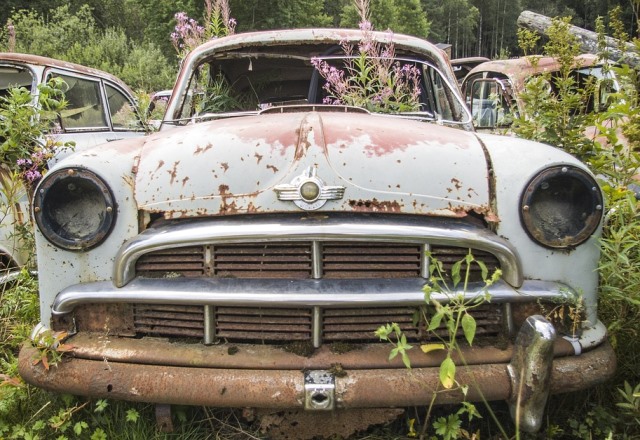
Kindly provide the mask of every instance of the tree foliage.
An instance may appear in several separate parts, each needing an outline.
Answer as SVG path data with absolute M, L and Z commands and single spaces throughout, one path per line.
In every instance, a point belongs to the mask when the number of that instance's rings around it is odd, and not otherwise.
M 622 8 L 621 18 L 629 35 L 636 35 L 638 31 L 638 14 L 640 7 L 638 0 L 586 0 L 579 2 L 572 0 L 554 0 L 542 2 L 530 0 L 372 0 L 371 19 L 376 29 L 412 34 L 439 43 L 451 43 L 453 57 L 474 56 L 500 57 L 521 55 L 517 42 L 517 17 L 525 9 L 552 17 L 572 17 L 572 24 L 595 31 L 596 17 L 606 17 L 609 10 L 617 6 Z M 35 21 L 42 20 L 64 36 L 71 22 L 58 23 L 60 7 L 66 7 L 66 13 L 84 21 L 88 17 L 98 31 L 104 31 L 110 28 L 121 30 L 134 47 L 143 48 L 150 43 L 170 61 L 176 61 L 169 37 L 175 25 L 174 13 L 183 12 L 201 22 L 205 15 L 204 0 L 3 0 L 3 7 L 0 11 L 0 23 L 5 24 L 10 17 L 21 14 Z M 229 0 L 233 16 L 238 22 L 238 33 L 255 30 L 303 27 L 357 27 L 358 17 L 350 0 Z M 80 40 L 87 28 L 83 23 L 78 23 L 76 40 Z M 49 42 L 45 47 L 63 42 Z M 35 41 L 37 35 L 33 35 L 30 40 Z
M 419 0 L 374 0 L 371 2 L 370 19 L 376 30 L 385 30 L 389 29 L 395 32 L 413 35 L 423 38 L 427 38 L 429 34 L 430 24 L 428 16 Z M 348 28 L 357 28 L 360 20 L 356 7 L 352 3 L 348 3 L 343 9 L 341 15 L 340 26 Z
M 90 7 L 85 4 L 73 14 L 68 4 L 52 10 L 46 16 L 33 10 L 24 10 L 14 13 L 10 19 L 14 27 L 16 43 L 14 50 L 18 52 L 30 53 L 73 62 L 100 69 L 116 75 L 133 87 L 148 90 L 164 89 L 171 86 L 175 75 L 176 63 L 168 60 L 157 45 L 151 42 L 138 43 L 129 38 L 122 29 L 110 27 L 103 30 L 97 25 Z M 3 39 L 2 46 L 7 40 Z
M 332 26 L 333 22 L 332 18 L 324 10 L 324 2 L 320 0 L 299 0 L 295 1 L 285 0 L 231 0 L 230 5 L 233 16 L 238 22 L 238 28 L 240 32 L 251 30 L 301 28 Z

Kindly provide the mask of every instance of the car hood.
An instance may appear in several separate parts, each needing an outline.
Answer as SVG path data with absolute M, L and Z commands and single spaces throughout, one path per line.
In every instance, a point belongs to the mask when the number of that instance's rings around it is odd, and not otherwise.
M 406 213 L 464 217 L 471 210 L 485 215 L 490 214 L 489 174 L 484 149 L 474 133 L 406 118 L 358 113 L 309 111 L 304 112 L 268 114 L 220 119 L 161 132 L 146 139 L 136 167 L 135 197 L 140 210 L 163 213 L 166 218 L 254 213 L 314 210 L 350 212 L 356 211 Z M 313 178 L 330 197 L 309 203 L 301 200 L 296 185 L 308 178 Z

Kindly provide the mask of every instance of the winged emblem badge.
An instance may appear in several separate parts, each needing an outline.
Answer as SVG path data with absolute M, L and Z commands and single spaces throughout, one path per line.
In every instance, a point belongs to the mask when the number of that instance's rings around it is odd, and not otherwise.
M 288 184 L 275 185 L 274 189 L 277 194 L 278 199 L 284 201 L 292 201 L 300 208 L 304 210 L 316 210 L 322 207 L 329 200 L 337 200 L 343 198 L 345 186 L 334 186 L 326 185 L 317 175 L 317 169 L 314 167 L 308 167 L 302 174 L 296 177 Z

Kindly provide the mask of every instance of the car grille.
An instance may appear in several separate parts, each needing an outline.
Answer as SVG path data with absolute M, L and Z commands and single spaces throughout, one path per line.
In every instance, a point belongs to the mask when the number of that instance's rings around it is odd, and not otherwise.
M 320 252 L 314 252 L 314 242 L 284 242 L 280 243 L 249 243 L 182 247 L 150 252 L 139 258 L 136 264 L 137 276 L 154 278 L 173 277 L 261 278 L 306 279 L 314 278 L 314 264 L 320 265 L 320 278 L 344 279 L 391 278 L 424 277 L 425 248 L 420 244 L 348 242 L 326 242 L 319 245 Z M 470 250 L 465 248 L 441 246 L 434 246 L 429 249 L 433 257 L 442 263 L 448 274 L 453 264 L 466 256 Z M 500 267 L 497 258 L 489 253 L 474 249 L 473 254 L 475 258 L 484 262 L 490 272 Z M 470 281 L 481 281 L 480 268 L 472 264 Z
M 421 244 L 353 241 L 335 242 L 294 241 L 261 243 L 232 243 L 178 247 L 150 252 L 141 256 L 136 263 L 136 276 L 152 278 L 197 277 L 251 279 L 378 279 L 429 278 L 426 250 L 441 263 L 445 272 L 449 273 L 456 262 L 464 259 L 469 252 L 467 248 L 448 246 L 425 246 Z M 214 339 L 235 342 L 243 341 L 277 343 L 317 340 L 319 331 L 322 343 L 344 341 L 377 342 L 374 332 L 379 326 L 393 322 L 399 324 L 409 339 L 414 341 L 428 339 L 420 322 L 418 308 L 413 306 L 390 305 L 386 307 L 346 308 L 311 308 L 210 306 L 213 316 L 205 320 L 205 306 L 138 304 L 134 306 L 134 326 L 137 334 L 169 337 L 204 338 L 206 325 Z M 502 330 L 502 305 L 488 305 L 473 309 L 479 334 L 499 334 Z M 472 254 L 492 271 L 499 268 L 498 258 L 487 252 L 474 250 Z M 482 278 L 478 265 L 473 264 L 469 281 L 478 281 Z
M 228 307 L 214 307 L 213 331 L 216 340 L 231 342 L 287 343 L 294 341 L 312 341 L 313 314 L 311 309 Z M 433 310 L 414 307 L 397 306 L 380 308 L 350 308 L 324 309 L 321 314 L 321 323 L 322 341 L 326 343 L 337 342 L 379 342 L 374 332 L 379 326 L 393 322 L 398 324 L 410 341 L 424 341 L 434 339 L 435 335 L 445 336 L 447 332 L 444 322 L 433 333 L 426 333 L 424 315 L 430 316 Z M 134 324 L 136 333 L 140 336 L 159 336 L 181 338 L 204 338 L 204 306 L 177 306 L 136 304 L 134 308 Z M 487 303 L 473 309 L 473 315 L 477 323 L 476 336 L 496 336 L 503 333 L 503 306 Z

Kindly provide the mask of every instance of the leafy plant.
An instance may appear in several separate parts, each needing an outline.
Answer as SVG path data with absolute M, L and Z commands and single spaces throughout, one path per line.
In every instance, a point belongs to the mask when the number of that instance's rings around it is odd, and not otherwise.
M 569 18 L 554 19 L 548 31 L 549 40 L 544 47 L 545 55 L 555 57 L 559 68 L 553 73 L 541 71 L 527 82 L 525 89 L 520 94 L 523 105 L 514 121 L 513 130 L 515 134 L 521 137 L 546 143 L 559 147 L 583 160 L 594 156 L 596 148 L 592 140 L 585 136 L 585 129 L 594 124 L 594 115 L 590 112 L 588 103 L 592 102 L 596 84 L 594 80 L 580 85 L 575 70 L 582 67 L 577 57 L 580 53 L 577 37 L 570 32 Z M 530 52 L 538 40 L 525 31 L 519 33 L 524 52 Z M 527 58 L 535 68 L 540 56 L 531 55 Z
M 468 344 L 472 346 L 476 331 L 476 323 L 471 313 L 473 309 L 490 300 L 488 288 L 501 277 L 501 271 L 497 270 L 490 275 L 486 266 L 483 262 L 474 258 L 470 250 L 465 258 L 454 263 L 449 274 L 445 272 L 442 262 L 428 255 L 430 262 L 430 282 L 424 286 L 425 302 L 433 306 L 435 313 L 431 316 L 424 316 L 427 326 L 427 331 L 433 334 L 440 340 L 440 344 L 427 344 L 420 347 L 425 354 L 434 349 L 445 349 L 448 353 L 440 368 L 440 382 L 446 389 L 450 389 L 456 384 L 455 375 L 455 364 L 451 357 L 454 352 L 459 351 L 458 339 L 459 331 L 461 330 Z M 482 293 L 470 298 L 465 297 L 468 290 L 471 271 L 473 265 L 477 265 L 480 269 L 485 285 Z M 444 304 L 433 298 L 434 293 L 444 294 L 449 300 Z M 447 329 L 446 337 L 442 337 L 434 331 L 442 326 Z
M 65 108 L 67 103 L 64 97 L 64 89 L 66 85 L 62 79 L 54 77 L 45 84 L 39 86 L 38 106 L 34 105 L 32 93 L 24 87 L 9 89 L 7 96 L 0 97 L 0 162 L 6 173 L 16 172 L 28 187 L 33 186 L 41 177 L 47 166 L 47 162 L 53 155 L 56 149 L 62 147 L 72 148 L 73 144 L 69 143 L 63 145 L 52 136 L 44 136 L 55 124 L 58 112 Z
M 57 366 L 61 361 L 63 356 L 73 350 L 73 346 L 62 342 L 68 337 L 68 332 L 57 332 L 47 331 L 40 334 L 34 344 L 37 349 L 37 353 L 32 361 L 33 365 L 42 364 L 45 370 L 49 370 L 50 366 Z
M 475 259 L 470 249 L 466 256 L 452 265 L 449 274 L 444 268 L 443 263 L 427 253 L 430 263 L 430 282 L 424 286 L 425 301 L 429 308 L 425 307 L 421 308 L 422 318 L 426 325 L 426 331 L 440 342 L 421 345 L 421 349 L 425 354 L 435 350 L 446 350 L 446 356 L 439 366 L 439 384 L 445 390 L 458 389 L 466 396 L 470 384 L 460 384 L 456 378 L 456 364 L 452 358 L 455 352 L 464 364 L 464 360 L 458 340 L 461 332 L 468 345 L 473 345 L 476 332 L 476 322 L 471 313 L 473 309 L 490 300 L 489 287 L 501 278 L 500 269 L 491 274 L 485 264 L 480 260 Z M 470 421 L 475 417 L 481 417 L 474 405 L 468 402 L 463 402 L 461 407 L 457 412 L 437 419 L 433 424 L 436 433 L 447 439 L 451 439 L 470 434 L 461 428 L 461 415 L 466 414 Z M 388 323 L 378 328 L 375 333 L 380 339 L 391 343 L 394 347 L 390 353 L 389 360 L 400 354 L 406 367 L 410 369 L 410 360 L 406 352 L 412 348 L 398 324 Z M 478 294 L 468 297 L 471 272 L 474 265 L 478 267 L 485 285 Z M 440 390 L 436 390 L 429 405 L 421 439 L 424 434 L 437 395 Z M 447 300 L 443 301 L 435 298 L 435 294 L 444 295 Z M 436 330 L 446 329 L 445 336 Z M 428 314 L 426 310 L 433 310 L 433 314 Z

